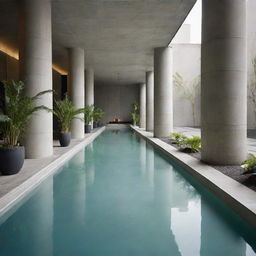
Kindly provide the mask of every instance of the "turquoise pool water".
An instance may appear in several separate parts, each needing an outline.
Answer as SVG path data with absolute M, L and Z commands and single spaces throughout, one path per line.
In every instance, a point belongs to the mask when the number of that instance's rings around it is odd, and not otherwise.
M 208 256 L 243 256 L 256 255 L 256 231 L 250 228 L 239 218 L 210 193 L 161 153 L 155 150 L 147 143 L 128 130 L 107 130 L 83 151 L 79 153 L 71 160 L 55 175 L 48 179 L 5 220 L 3 218 L 0 228 L 0 255 L 17 256 L 63 256 L 67 255 L 78 256 L 82 255 L 91 256 Z

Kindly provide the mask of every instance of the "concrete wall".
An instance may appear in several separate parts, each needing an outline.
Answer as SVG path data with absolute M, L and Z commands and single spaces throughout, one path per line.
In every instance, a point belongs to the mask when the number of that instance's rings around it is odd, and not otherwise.
M 107 123 L 115 118 L 119 118 L 123 121 L 131 121 L 132 104 L 135 102 L 139 102 L 139 85 L 125 85 L 121 86 L 111 85 L 95 84 L 95 106 L 102 108 L 105 114 L 102 120 L 103 123 Z
M 18 60 L 0 51 L 0 80 L 19 80 L 19 67 Z M 56 93 L 56 98 L 58 98 L 59 100 L 61 93 L 61 75 L 57 72 L 54 69 L 53 71 L 53 88 Z
M 252 82 L 253 76 L 253 71 L 252 60 L 256 55 L 256 25 L 255 27 L 256 22 L 256 18 L 255 14 L 256 8 L 256 1 L 254 0 L 248 0 L 247 23 L 247 36 L 248 34 L 247 43 L 248 51 L 247 55 L 248 61 L 248 85 Z M 248 128 L 256 128 L 256 117 L 254 113 L 254 108 L 255 108 L 248 99 L 248 104 L 247 118 Z M 248 93 L 249 95 L 249 91 L 248 89 Z
M 201 58 L 200 60 L 201 50 L 201 45 L 197 44 L 172 44 L 173 50 L 173 75 L 177 72 L 181 75 L 186 82 L 186 87 L 192 88 L 192 80 L 200 75 L 200 66 Z M 193 118 L 191 104 L 185 97 L 183 91 L 174 86 L 173 95 L 174 105 L 173 103 L 174 115 L 174 126 L 193 126 Z M 198 90 L 196 98 L 195 113 L 195 120 L 196 118 L 195 126 L 200 126 L 200 90 Z

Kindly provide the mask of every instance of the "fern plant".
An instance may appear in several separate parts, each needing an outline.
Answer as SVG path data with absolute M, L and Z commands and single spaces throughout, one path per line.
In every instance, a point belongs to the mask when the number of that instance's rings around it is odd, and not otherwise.
M 182 143 L 182 147 L 183 146 L 185 151 L 193 153 L 198 152 L 200 147 L 201 147 L 201 138 L 198 136 L 193 136 L 190 138 L 187 137 Z
M 184 141 L 187 137 L 184 135 L 180 133 L 171 133 L 171 139 L 173 140 L 173 144 L 176 144 L 181 147 L 182 146 Z
M 66 94 L 63 100 L 55 100 L 54 103 L 53 113 L 57 118 L 60 124 L 60 127 L 61 133 L 68 133 L 70 132 L 71 122 L 74 118 L 77 118 L 83 121 L 83 119 L 76 116 L 84 112 L 84 108 L 81 108 L 77 109 L 73 106 L 72 102 L 69 99 L 67 95 Z
M 93 105 L 87 105 L 84 109 L 84 119 L 85 125 L 90 125 L 93 119 L 94 107 Z
M 3 137 L 4 146 L 9 147 L 15 147 L 19 146 L 19 141 L 25 130 L 28 122 L 33 114 L 36 112 L 44 110 L 46 111 L 50 111 L 50 109 L 43 105 L 37 105 L 36 102 L 42 95 L 53 92 L 50 90 L 43 91 L 39 93 L 32 97 L 27 96 L 24 94 L 25 86 L 24 82 L 20 81 L 13 81 L 2 81 L 2 85 L 0 85 L 4 87 L 4 92 L 5 98 L 4 103 L 1 107 L 0 112 L 0 132 Z
M 244 174 L 251 173 L 255 171 L 256 169 L 256 156 L 254 154 L 250 153 L 249 152 L 249 156 L 248 159 L 243 162 L 242 162 L 241 166 L 244 170 Z

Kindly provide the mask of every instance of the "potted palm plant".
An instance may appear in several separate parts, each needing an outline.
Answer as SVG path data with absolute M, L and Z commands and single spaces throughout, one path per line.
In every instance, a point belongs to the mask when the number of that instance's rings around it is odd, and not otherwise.
M 75 118 L 80 118 L 76 115 L 83 113 L 84 109 L 83 108 L 77 109 L 73 106 L 72 102 L 69 99 L 67 95 L 64 96 L 66 97 L 62 100 L 55 100 L 54 103 L 53 114 L 55 115 L 59 122 L 60 126 L 59 141 L 61 146 L 64 147 L 68 146 L 70 144 L 71 136 L 70 129 L 71 125 L 71 121 Z
M 85 133 L 90 133 L 91 131 L 91 124 L 93 119 L 93 115 L 94 107 L 93 105 L 87 105 L 84 109 L 84 115 L 85 129 Z
M 93 114 L 94 128 L 97 128 L 99 126 L 101 119 L 104 114 L 103 110 L 101 108 L 97 107 L 95 108 L 94 109 Z
M 24 162 L 25 152 L 24 146 L 20 145 L 20 140 L 26 128 L 26 126 L 29 120 L 34 113 L 40 110 L 45 110 L 49 111 L 49 109 L 42 105 L 36 105 L 36 100 L 41 96 L 47 93 L 53 92 L 51 90 L 43 91 L 39 93 L 32 97 L 25 96 L 24 92 L 25 86 L 22 81 L 3 81 L 1 86 L 5 87 L 4 88 L 4 104 L 1 105 L 0 110 L 0 132 L 3 139 L 3 143 L 0 147 L 0 170 L 2 174 L 7 175 L 11 175 L 17 173 L 22 167 Z

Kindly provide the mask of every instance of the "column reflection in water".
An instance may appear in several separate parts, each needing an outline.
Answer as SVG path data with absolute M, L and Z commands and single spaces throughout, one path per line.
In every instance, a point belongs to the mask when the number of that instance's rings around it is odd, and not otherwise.
M 32 197 L 28 199 L 27 203 L 23 204 L 18 210 L 20 214 L 13 214 L 0 226 L 0 241 L 1 255 L 8 255 L 12 256 L 21 255 L 32 256 L 36 255 L 41 256 L 49 256 L 53 255 L 53 178 L 49 177 L 40 187 Z
M 85 214 L 86 192 L 86 174 L 84 165 L 85 159 L 85 153 L 83 149 L 82 151 L 75 155 L 69 162 L 69 166 L 55 177 L 54 184 L 54 251 L 55 255 L 71 255 L 75 253 L 79 254 L 79 249 L 83 243 L 83 235 L 85 223 Z
M 232 229 L 226 218 L 222 217 L 219 211 L 215 210 L 214 202 L 209 204 L 209 198 L 202 198 L 201 203 L 201 214 L 202 218 L 201 225 L 201 256 L 218 255 L 221 250 L 221 255 L 244 256 L 246 255 L 246 244 L 245 242 L 239 233 L 235 233 Z M 227 216 L 227 218 L 232 218 L 232 216 Z M 239 223 L 236 224 L 239 226 Z
M 91 185 L 94 184 L 95 178 L 95 168 L 93 154 L 93 145 L 91 142 L 86 148 L 86 159 L 85 163 L 86 179 L 86 183 L 87 185 Z
M 201 214 L 200 197 L 195 190 L 180 174 L 175 171 L 171 172 L 171 180 L 170 184 L 171 190 L 171 219 L 170 227 L 173 233 L 180 252 L 182 256 L 189 256 L 191 255 L 196 256 L 200 256 L 200 247 L 201 225 Z
M 143 178 L 145 177 L 146 169 L 147 160 L 146 157 L 147 153 L 146 144 L 146 140 L 142 138 L 140 140 L 140 168 L 141 174 Z
M 158 250 L 155 255 L 167 255 L 164 253 L 169 252 L 169 255 L 175 256 L 177 255 L 181 255 L 172 230 L 170 228 L 170 223 L 172 202 L 173 198 L 172 193 L 175 188 L 171 187 L 172 173 L 172 166 L 168 162 L 163 160 L 155 153 L 154 162 L 154 202 L 155 206 L 154 210 L 155 218 L 156 222 L 155 223 L 157 232 L 155 240 L 155 246 Z
M 145 177 L 147 182 L 150 186 L 154 187 L 154 150 L 152 146 L 149 142 L 146 142 L 146 170 Z

